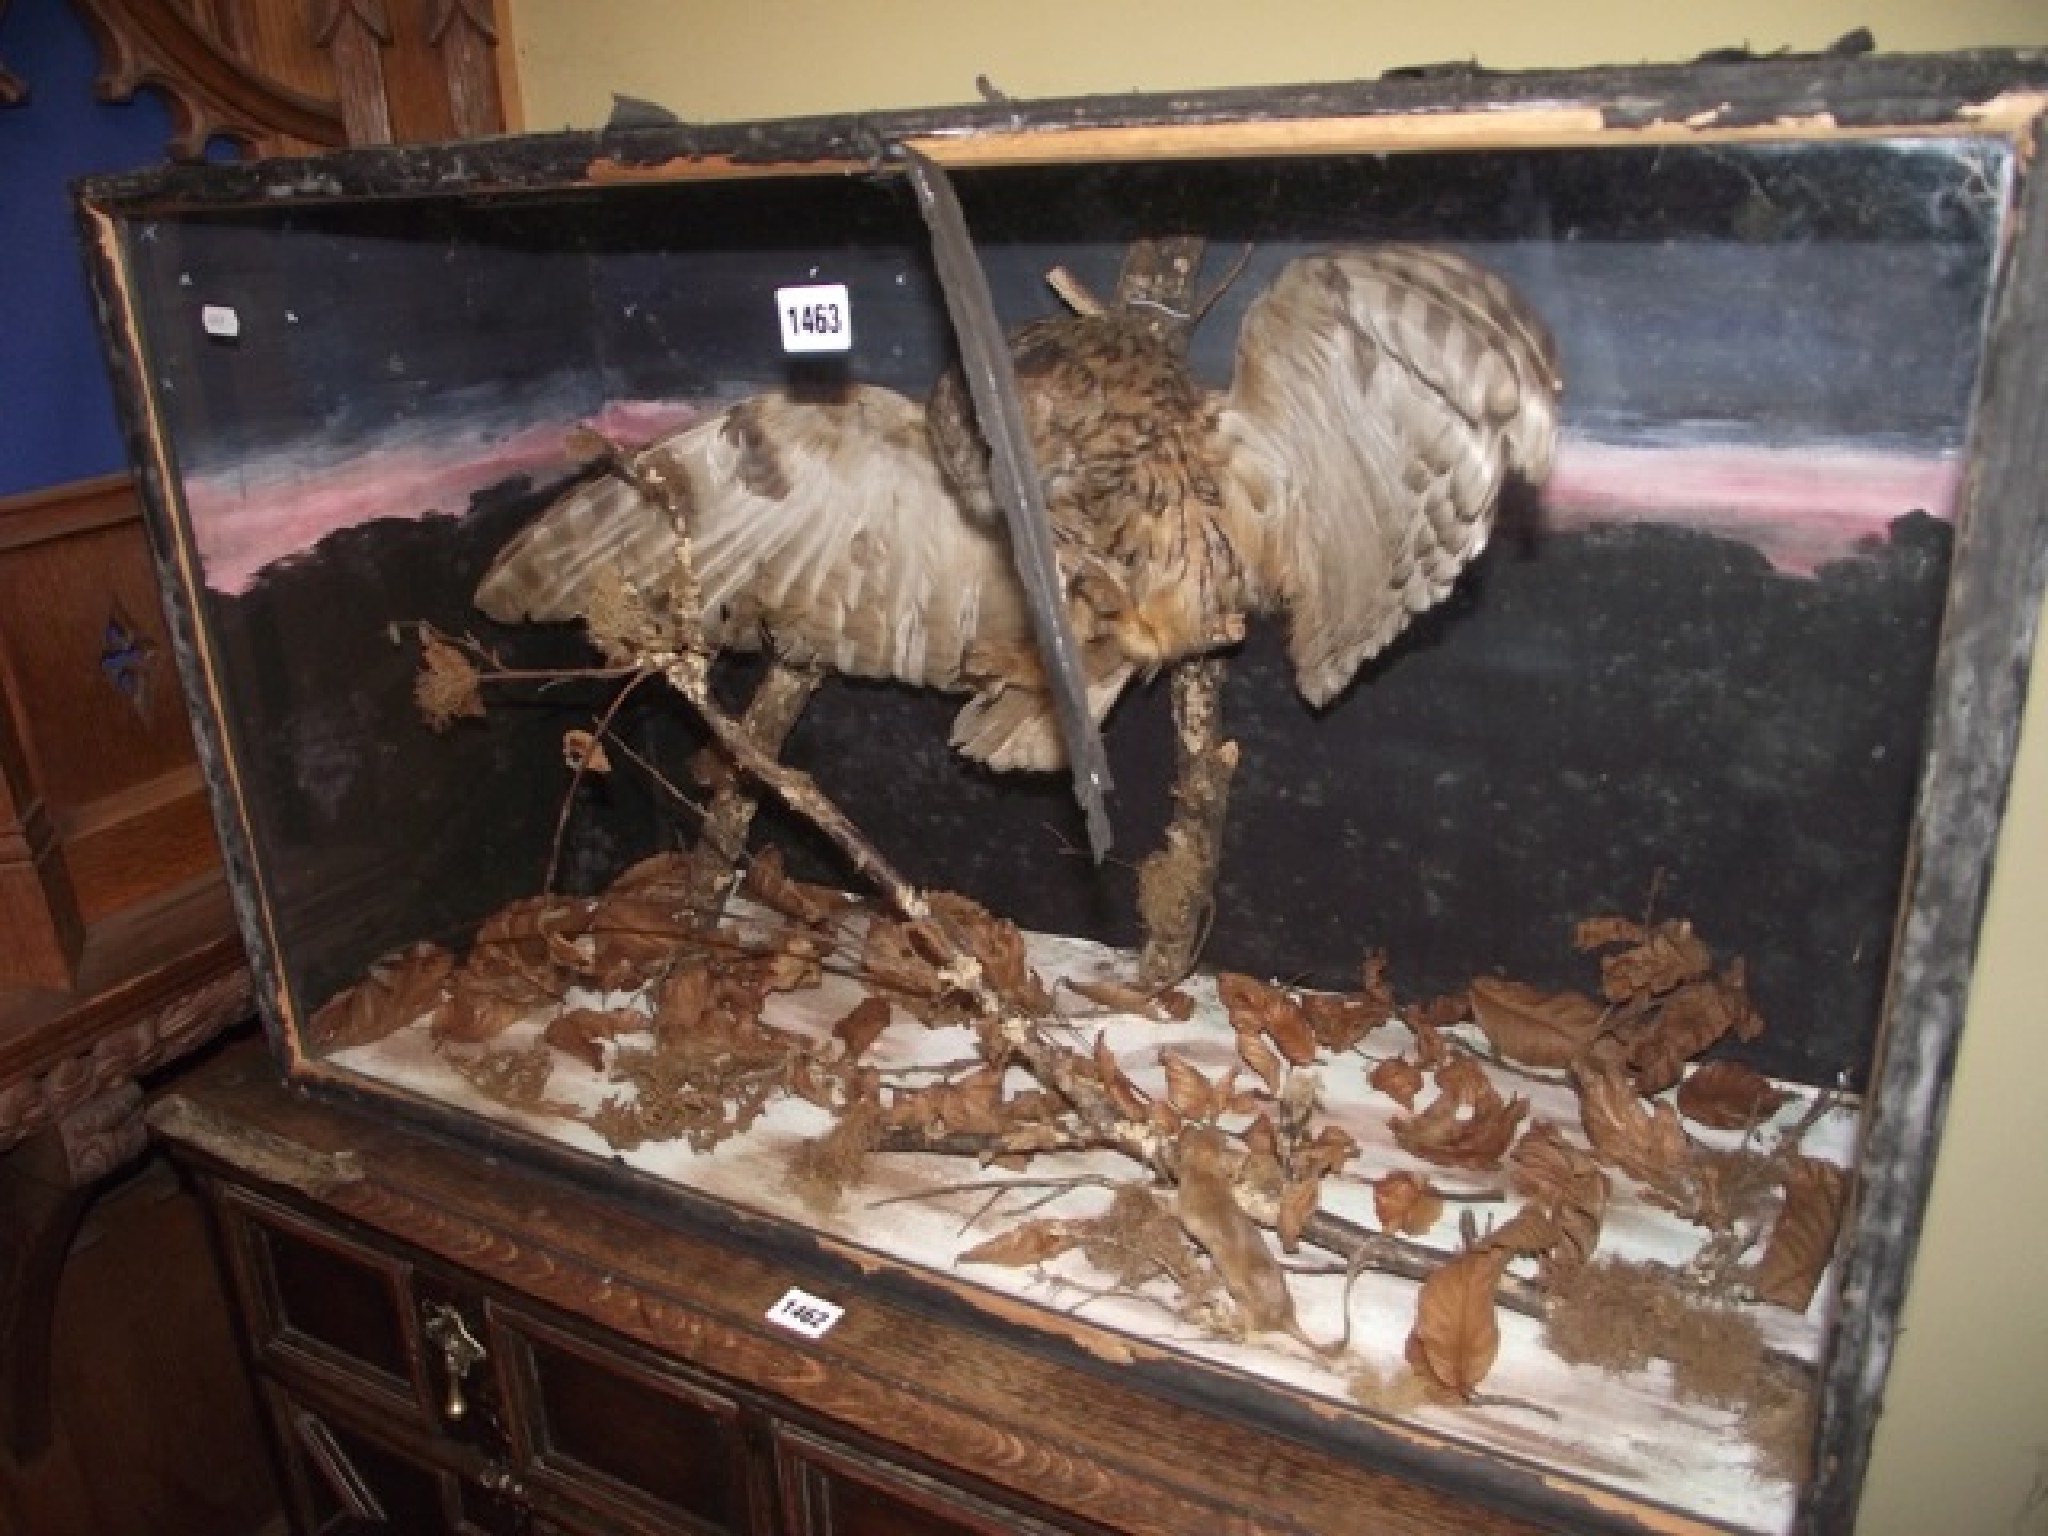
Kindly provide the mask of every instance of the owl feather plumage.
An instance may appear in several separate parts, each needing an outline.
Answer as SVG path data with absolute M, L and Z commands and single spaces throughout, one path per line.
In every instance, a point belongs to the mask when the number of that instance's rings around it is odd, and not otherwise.
M 1012 339 L 1019 386 L 1095 716 L 1101 719 L 1134 676 L 1237 640 L 1250 613 L 1285 614 L 1298 688 L 1313 705 L 1327 704 L 1481 553 L 1509 479 L 1541 485 L 1554 459 L 1559 381 L 1555 348 L 1542 324 L 1502 279 L 1453 252 L 1398 245 L 1345 249 L 1291 261 L 1245 313 L 1228 391 L 1202 390 L 1177 350 L 1127 315 L 1059 316 L 1027 324 Z M 632 470 L 673 487 L 689 537 L 710 642 L 973 696 L 955 719 L 953 745 L 995 768 L 1055 769 L 1064 753 L 965 391 L 950 374 L 926 408 L 890 390 L 858 384 L 832 402 L 761 393 L 638 451 Z M 597 580 L 612 572 L 639 586 L 665 580 L 678 554 L 671 514 L 613 475 L 576 485 L 503 549 L 478 588 L 477 605 L 500 622 L 567 620 L 587 615 Z

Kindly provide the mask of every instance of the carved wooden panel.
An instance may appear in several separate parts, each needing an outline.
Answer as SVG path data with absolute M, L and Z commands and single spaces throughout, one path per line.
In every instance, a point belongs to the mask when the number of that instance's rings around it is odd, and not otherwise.
M 156 892 L 198 877 L 217 864 L 211 826 L 131 480 L 115 476 L 0 501 L 0 680 L 14 712 L 19 765 L 0 769 L 25 805 L 17 810 L 35 857 L 33 804 L 40 803 L 48 847 L 37 861 L 52 914 L 58 911 L 55 877 L 60 862 L 71 890 L 76 919 L 88 926 Z
M 176 159 L 202 159 L 209 139 L 225 137 L 253 156 L 291 154 L 346 145 L 475 136 L 507 129 L 495 0 L 312 0 L 306 5 L 280 5 L 259 0 L 72 0 L 98 41 L 103 59 L 98 94 L 119 101 L 145 86 L 161 91 L 171 105 L 174 130 L 169 152 Z

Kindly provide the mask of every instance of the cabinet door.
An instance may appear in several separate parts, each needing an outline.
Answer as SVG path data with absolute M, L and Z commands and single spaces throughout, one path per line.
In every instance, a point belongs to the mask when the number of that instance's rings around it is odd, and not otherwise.
M 266 1392 L 285 1475 L 286 1492 L 297 1530 L 316 1536 L 510 1536 L 530 1536 L 531 1522 L 516 1485 L 499 1469 L 483 1468 L 473 1477 L 436 1464 L 425 1447 L 382 1434 L 347 1411 L 310 1403 L 276 1387 Z
M 348 1393 L 424 1430 L 429 1423 L 422 1409 L 409 1311 L 410 1274 L 405 1264 L 240 1191 L 227 1190 L 220 1205 L 223 1226 L 256 1362 L 283 1381 Z
M 786 1527 L 795 1536 L 1083 1536 L 1096 1527 L 1052 1523 L 993 1497 L 969 1491 L 894 1462 L 816 1436 L 785 1424 L 775 1428 L 777 1470 Z
M 769 1536 L 773 1509 L 754 1450 L 763 1416 L 717 1384 L 629 1345 L 594 1343 L 522 1312 L 496 1313 L 492 1332 L 507 1348 L 517 1460 L 531 1489 L 636 1529 L 676 1536 Z

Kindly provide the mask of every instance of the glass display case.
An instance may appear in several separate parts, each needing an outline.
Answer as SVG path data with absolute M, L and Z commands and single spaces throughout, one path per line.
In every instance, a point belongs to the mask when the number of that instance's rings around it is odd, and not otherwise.
M 830 1302 L 782 1321 L 821 1327 L 869 1285 L 928 1299 L 1231 1414 L 1446 1480 L 1480 1465 L 1501 1502 L 1582 1528 L 1784 1531 L 1852 1509 L 1926 1189 L 2012 748 L 2040 586 L 2042 493 L 2026 413 L 2042 375 L 2035 67 L 1990 58 L 1397 81 L 1354 87 L 520 139 L 110 179 L 86 187 L 81 212 L 242 920 L 275 1048 L 293 1079 L 622 1193 L 687 1223 L 809 1256 Z

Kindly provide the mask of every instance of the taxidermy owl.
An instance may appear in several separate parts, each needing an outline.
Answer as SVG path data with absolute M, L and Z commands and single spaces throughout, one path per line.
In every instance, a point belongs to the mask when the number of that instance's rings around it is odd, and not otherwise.
M 1486 541 L 1506 483 L 1542 484 L 1553 462 L 1560 383 L 1554 345 L 1542 323 L 1504 281 L 1456 253 L 1395 245 L 1338 250 L 1291 261 L 1245 313 L 1228 390 L 1202 388 L 1176 347 L 1127 314 L 1061 315 L 1026 324 L 1012 338 L 1019 394 L 1040 474 L 1092 711 L 1099 722 L 1133 678 L 1238 640 L 1251 614 L 1283 614 L 1299 691 L 1324 706 L 1419 613 L 1440 602 Z M 827 402 L 763 392 L 634 454 L 633 475 L 672 488 L 689 533 L 709 642 L 972 696 L 954 722 L 953 745 L 997 769 L 1056 769 L 1065 754 L 964 383 L 948 374 L 925 406 L 887 389 L 856 384 Z M 578 619 L 607 571 L 644 586 L 666 579 L 678 553 L 672 514 L 614 475 L 576 485 L 505 547 L 478 587 L 477 605 L 503 622 Z

